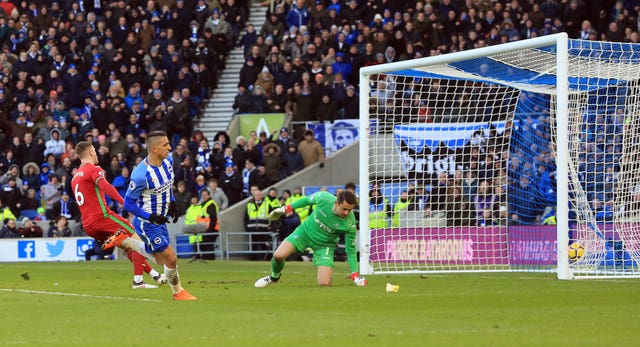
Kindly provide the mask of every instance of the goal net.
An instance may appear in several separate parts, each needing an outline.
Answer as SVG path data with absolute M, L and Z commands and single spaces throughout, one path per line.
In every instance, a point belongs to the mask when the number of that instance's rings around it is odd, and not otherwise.
M 640 45 L 576 40 L 569 40 L 563 33 L 527 40 L 433 57 L 367 67 L 360 70 L 361 133 L 371 135 L 360 140 L 360 265 L 362 273 L 509 271 L 556 271 L 560 279 L 640 276 L 640 133 Z M 372 120 L 376 129 L 366 129 Z

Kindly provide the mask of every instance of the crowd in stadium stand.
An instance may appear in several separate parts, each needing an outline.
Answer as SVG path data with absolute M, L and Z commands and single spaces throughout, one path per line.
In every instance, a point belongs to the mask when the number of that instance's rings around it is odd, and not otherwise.
M 468 49 L 564 31 L 574 38 L 631 42 L 639 42 L 637 15 L 640 8 L 639 1 L 526 0 L 488 1 L 292 0 L 263 1 L 268 10 L 260 33 L 247 21 L 251 0 L 51 1 L 24 1 L 0 0 L 0 135 L 3 220 L 19 217 L 26 209 L 31 219 L 44 219 L 69 188 L 67 183 L 79 161 L 72 147 L 80 140 L 93 141 L 110 181 L 124 193 L 131 168 L 145 156 L 144 139 L 148 132 L 161 129 L 169 132 L 175 149 L 174 162 L 178 180 L 189 194 L 195 194 L 214 178 L 233 204 L 248 195 L 245 187 L 238 187 L 237 178 L 249 161 L 263 172 L 264 182 L 274 182 L 301 169 L 297 142 L 303 141 L 304 131 L 276 133 L 278 147 L 270 146 L 271 133 L 240 142 L 233 149 L 228 135 L 224 132 L 209 140 L 192 127 L 223 70 L 229 51 L 238 45 L 244 48 L 246 62 L 241 71 L 234 111 L 241 112 L 286 112 L 291 122 L 358 118 L 357 83 L 359 67 Z M 281 162 L 270 157 L 290 155 Z M 287 136 L 295 137 L 290 144 Z

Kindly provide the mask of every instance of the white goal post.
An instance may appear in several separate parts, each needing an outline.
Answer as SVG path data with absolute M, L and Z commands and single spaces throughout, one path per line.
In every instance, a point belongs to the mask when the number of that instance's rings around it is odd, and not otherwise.
M 418 59 L 360 68 L 360 134 L 371 134 L 360 138 L 360 227 L 359 232 L 360 270 L 362 274 L 451 272 L 516 271 L 557 272 L 558 279 L 640 277 L 640 118 L 640 45 L 594 41 L 570 40 L 564 32 L 510 43 Z

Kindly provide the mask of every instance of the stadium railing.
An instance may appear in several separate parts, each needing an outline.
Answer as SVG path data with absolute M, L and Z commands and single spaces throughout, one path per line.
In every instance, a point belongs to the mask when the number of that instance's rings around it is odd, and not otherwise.
M 223 251 L 221 244 L 219 233 L 184 233 L 175 235 L 175 245 L 176 255 L 180 258 L 200 258 L 204 255 L 214 254 L 218 260 L 223 258 Z M 215 235 L 219 236 L 214 242 L 205 241 L 203 237 L 212 236 L 216 236 Z
M 273 232 L 226 232 L 224 239 L 224 253 L 226 257 L 226 260 L 229 260 L 231 255 L 246 255 L 268 253 L 266 252 L 274 253 L 278 245 L 278 234 Z M 269 242 L 270 250 L 257 249 L 255 251 L 252 246 L 257 246 L 265 241 L 257 241 L 253 238 L 256 236 L 269 236 L 271 241 Z

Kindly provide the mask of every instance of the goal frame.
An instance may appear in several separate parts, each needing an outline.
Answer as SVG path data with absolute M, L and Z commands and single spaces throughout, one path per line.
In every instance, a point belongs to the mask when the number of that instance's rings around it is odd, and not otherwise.
M 556 138 L 557 192 L 556 218 L 557 222 L 556 242 L 557 268 L 557 278 L 563 280 L 575 279 L 569 266 L 567 245 L 569 241 L 569 204 L 568 197 L 569 173 L 568 160 L 569 156 L 568 143 L 569 87 L 568 64 L 568 49 L 569 41 L 566 33 L 556 34 L 464 51 L 416 59 L 383 64 L 361 68 L 359 72 L 359 90 L 360 122 L 359 165 L 360 200 L 363 204 L 369 201 L 370 172 L 369 167 L 370 163 L 369 158 L 370 116 L 369 112 L 370 76 L 387 72 L 410 69 L 477 58 L 524 49 L 528 49 L 552 45 L 556 45 L 556 110 L 557 134 Z M 374 274 L 370 261 L 370 234 L 368 208 L 360 208 L 360 228 L 358 233 L 360 257 L 359 269 L 361 274 Z M 485 271 L 492 272 L 517 271 L 516 270 L 456 270 L 455 272 Z M 421 270 L 412 270 L 411 273 L 427 273 L 433 271 Z M 376 272 L 376 274 L 382 274 L 387 272 Z M 440 273 L 447 271 L 436 271 Z

